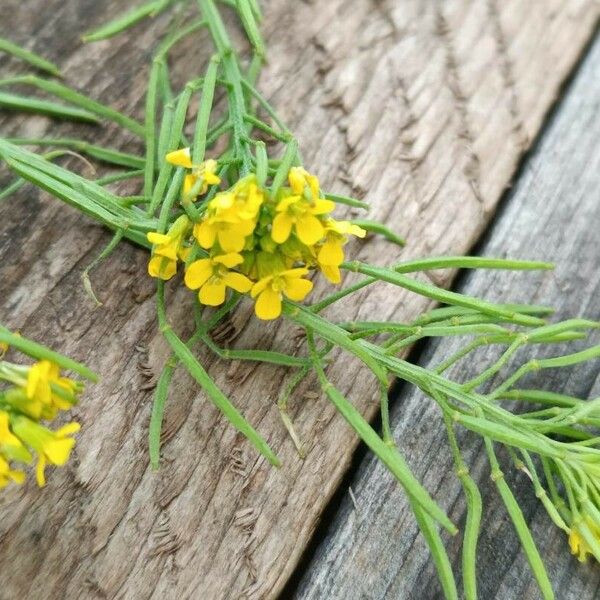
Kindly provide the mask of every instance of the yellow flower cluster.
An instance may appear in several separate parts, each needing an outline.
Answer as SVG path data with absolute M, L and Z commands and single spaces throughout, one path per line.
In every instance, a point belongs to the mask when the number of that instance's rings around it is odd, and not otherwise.
M 0 488 L 4 487 L 11 481 L 22 483 L 25 479 L 25 472 L 12 468 L 11 462 L 30 463 L 36 454 L 37 457 L 36 479 L 39 486 L 45 485 L 45 466 L 49 464 L 61 466 L 67 462 L 75 442 L 71 436 L 81 428 L 78 423 L 72 422 L 53 431 L 39 422 L 54 419 L 59 412 L 71 408 L 77 401 L 83 385 L 60 375 L 59 366 L 47 360 L 41 360 L 30 366 L 18 365 L 0 360 L 0 379 L 10 385 L 0 391 Z
M 340 266 L 344 259 L 344 246 L 350 234 L 364 238 L 366 231 L 348 221 L 337 221 L 330 216 L 336 204 L 322 197 L 318 179 L 300 167 L 291 167 L 288 176 L 288 186 L 283 186 L 274 194 L 259 185 L 255 173 L 239 179 L 229 190 L 219 192 L 201 207 L 205 209 L 199 221 L 193 224 L 186 215 L 179 217 L 165 234 L 150 232 L 147 239 L 154 245 L 148 269 L 151 276 L 167 280 L 176 275 L 178 259 L 186 263 L 184 280 L 187 287 L 198 292 L 199 301 L 204 305 L 217 306 L 225 301 L 227 288 L 250 295 L 255 301 L 255 314 L 264 321 L 280 317 L 283 297 L 296 301 L 303 301 L 313 288 L 313 282 L 306 278 L 310 269 L 318 268 L 330 282 L 336 284 L 341 281 Z M 209 184 L 219 183 L 214 160 L 193 166 L 188 148 L 167 154 L 167 161 L 192 170 L 185 178 L 183 196 L 196 189 L 198 196 L 207 191 Z

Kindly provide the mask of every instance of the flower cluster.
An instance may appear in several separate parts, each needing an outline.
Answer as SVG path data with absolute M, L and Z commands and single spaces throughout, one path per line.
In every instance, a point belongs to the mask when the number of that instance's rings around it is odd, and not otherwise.
M 0 488 L 4 487 L 11 481 L 22 483 L 25 479 L 25 473 L 12 467 L 12 463 L 30 463 L 37 455 L 36 479 L 39 486 L 45 485 L 45 468 L 47 464 L 62 466 L 67 462 L 75 442 L 71 436 L 81 428 L 78 423 L 72 422 L 55 430 L 48 429 L 41 421 L 52 421 L 60 411 L 68 410 L 76 403 L 83 388 L 81 384 L 61 375 L 58 365 L 47 360 L 41 360 L 30 366 L 17 365 L 6 361 L 0 361 L 0 379 L 5 385 L 0 391 Z
M 322 197 L 318 179 L 300 167 L 291 167 L 288 176 L 288 185 L 280 188 L 275 194 L 258 183 L 257 176 L 252 173 L 238 180 L 230 189 L 216 193 L 213 198 L 201 205 L 203 212 L 195 224 L 185 215 L 179 217 L 165 233 L 148 233 L 148 240 L 154 245 L 148 269 L 151 276 L 167 280 L 176 275 L 178 259 L 185 262 L 185 285 L 198 293 L 199 300 L 203 305 L 218 306 L 224 302 L 228 288 L 251 296 L 255 301 L 255 314 L 264 321 L 280 317 L 283 297 L 296 301 L 303 301 L 313 288 L 313 282 L 306 278 L 311 268 L 319 269 L 330 282 L 336 284 L 341 281 L 340 266 L 344 260 L 344 246 L 350 234 L 364 238 L 366 231 L 348 221 L 337 221 L 329 215 L 337 204 Z M 214 160 L 193 166 L 188 148 L 167 154 L 168 162 L 191 170 L 185 179 L 182 195 L 189 198 L 190 189 L 196 198 L 206 192 L 210 184 L 219 183 Z

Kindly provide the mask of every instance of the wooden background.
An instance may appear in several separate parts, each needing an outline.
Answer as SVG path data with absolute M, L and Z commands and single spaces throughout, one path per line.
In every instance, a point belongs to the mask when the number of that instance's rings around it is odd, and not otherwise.
M 51 473 L 48 486 L 40 491 L 32 483 L 3 495 L 0 550 L 1 598 L 275 598 L 296 568 L 325 508 L 349 466 L 357 440 L 309 379 L 292 404 L 295 423 L 310 452 L 300 461 L 278 417 L 275 401 L 289 374 L 283 369 L 219 363 L 207 354 L 201 358 L 217 381 L 269 441 L 285 463 L 279 471 L 271 468 L 229 427 L 191 382 L 181 376 L 167 408 L 163 462 L 158 474 L 149 469 L 146 439 L 154 379 L 167 353 L 155 326 L 152 283 L 145 274 L 145 253 L 126 244 L 93 274 L 93 285 L 105 306 L 96 309 L 81 287 L 80 273 L 109 239 L 108 233 L 58 202 L 29 188 L 0 206 L 0 320 L 87 363 L 103 375 L 101 384 L 90 388 L 77 412 L 84 425 L 71 466 Z M 403 252 L 376 239 L 351 248 L 360 259 L 387 262 L 418 255 L 468 252 L 492 217 L 497 203 L 594 30 L 599 8 L 595 0 L 447 1 L 324 0 L 308 3 L 273 0 L 264 3 L 270 59 L 261 86 L 299 136 L 306 162 L 329 190 L 363 195 L 373 206 L 372 217 L 385 220 L 410 242 Z M 54 2 L 3 0 L 1 9 L 0 34 L 41 52 L 63 66 L 69 83 L 140 118 L 148 63 L 157 34 L 165 30 L 169 20 L 162 16 L 117 39 L 83 47 L 77 37 L 128 2 L 79 0 Z M 336 309 L 335 316 L 409 319 L 426 306 L 422 301 L 383 286 L 370 288 L 357 300 Z M 138 151 L 137 141 L 113 128 L 58 126 L 45 118 L 6 118 L 0 122 L 2 135 L 73 135 Z M 288 325 L 257 326 L 243 306 L 231 323 L 236 346 L 292 349 L 300 342 Z M 366 415 L 377 412 L 371 380 L 344 356 L 329 372 Z M 179 77 L 196 72 L 199 60 L 211 51 L 205 35 L 180 46 L 174 64 Z M 185 332 L 190 298 L 175 285 L 171 298 L 173 321 Z M 423 581 L 415 580 L 414 597 L 431 597 L 439 593 L 435 583 L 419 596 Z M 415 532 L 401 526 L 397 535 L 411 544 Z M 16 72 L 18 64 L 3 59 L 1 74 Z M 530 246 L 516 246 L 511 255 L 528 258 Z M 424 479 L 435 494 L 436 469 Z M 357 597 L 355 587 L 328 597 Z M 413 460 L 428 446 L 407 448 Z M 436 283 L 450 284 L 450 274 L 435 275 Z M 439 499 L 447 503 L 451 496 L 441 489 Z M 397 510 L 407 515 L 395 492 Z M 424 562 L 421 550 L 411 560 Z M 521 558 L 514 569 L 527 569 Z
M 555 306 L 557 319 L 578 316 L 600 320 L 600 105 L 600 37 L 585 60 L 508 198 L 500 209 L 477 253 L 488 256 L 522 256 L 555 261 L 556 270 L 538 274 L 476 272 L 460 279 L 457 290 L 502 302 L 512 299 Z M 337 512 L 300 581 L 295 600 L 318 600 L 324 598 L 417 599 L 438 597 L 440 589 L 424 541 L 418 534 L 405 498 L 395 482 L 371 455 L 362 460 L 356 475 L 346 482 Z M 540 595 L 511 523 L 489 475 L 489 470 L 481 438 L 465 431 L 460 444 L 471 458 L 472 474 L 483 491 L 485 509 L 479 548 L 479 589 L 481 599 L 537 599 Z M 409 457 L 416 472 L 444 503 L 454 521 L 464 525 L 465 502 L 446 448 L 445 430 L 434 406 L 415 390 L 401 387 L 392 409 L 394 436 Z M 559 600 L 599 598 L 600 591 L 600 570 L 596 562 L 580 563 L 568 553 L 566 535 L 552 524 L 525 474 L 516 475 L 506 454 L 502 465 L 532 528 Z M 600 361 L 592 361 L 574 368 L 546 370 L 524 380 L 525 385 L 590 398 L 600 397 Z M 451 371 L 451 377 L 465 381 L 481 372 L 499 350 L 489 348 Z M 418 362 L 435 365 L 460 347 L 447 337 L 442 344 L 427 344 Z M 448 545 L 456 572 L 460 571 L 460 539 L 449 539 Z M 529 349 L 520 354 L 540 357 L 555 355 L 557 349 Z M 584 348 L 588 342 L 573 345 L 573 351 Z M 598 344 L 598 333 L 591 338 Z M 299 576 L 292 583 L 297 587 Z

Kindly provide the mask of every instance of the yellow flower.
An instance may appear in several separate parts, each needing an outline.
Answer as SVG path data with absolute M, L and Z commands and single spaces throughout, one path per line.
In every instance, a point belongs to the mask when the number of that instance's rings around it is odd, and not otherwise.
M 27 378 L 23 388 L 16 389 L 11 393 L 7 393 L 7 399 L 12 400 L 14 405 L 24 412 L 37 419 L 54 419 L 58 410 L 67 410 L 77 402 L 77 394 L 83 389 L 80 384 L 67 377 L 60 377 L 60 369 L 58 365 L 48 360 L 41 360 L 27 369 Z
M 316 200 L 319 198 L 319 181 L 317 177 L 308 173 L 303 167 L 292 167 L 288 174 L 288 180 L 292 190 L 295 195 L 303 195 L 307 188 L 310 195 L 309 199 Z
M 41 360 L 29 368 L 29 372 L 27 375 L 27 383 L 26 392 L 28 400 L 35 400 L 45 405 L 53 405 L 61 410 L 65 410 L 71 407 L 76 399 L 74 395 L 78 390 L 78 385 L 69 378 L 60 376 L 60 367 L 55 363 L 45 360 Z M 64 393 L 60 394 L 61 389 Z M 51 386 L 55 387 L 54 391 Z
M 300 195 L 286 196 L 277 204 L 276 209 L 277 214 L 273 221 L 271 235 L 275 242 L 281 244 L 287 241 L 294 227 L 295 233 L 302 243 L 310 246 L 316 243 L 323 237 L 325 230 L 317 216 L 331 212 L 335 207 L 335 202 L 318 198 L 310 203 Z
M 24 482 L 25 478 L 25 473 L 21 471 L 12 470 L 7 460 L 0 456 L 0 489 L 5 487 L 11 480 L 15 482 L 20 484 Z
M 202 183 L 198 191 L 198 196 L 206 193 L 208 186 L 220 183 L 220 178 L 216 175 L 217 163 L 214 159 L 210 159 L 195 166 L 192 162 L 189 148 L 184 148 L 166 154 L 166 161 L 175 166 L 191 169 L 191 173 L 185 176 L 182 192 L 184 197 L 187 196 L 200 179 Z
M 190 222 L 187 216 L 181 215 L 173 224 L 167 234 L 161 234 L 157 232 L 151 232 L 147 233 L 147 238 L 153 245 L 152 256 L 148 264 L 148 272 L 150 276 L 164 280 L 168 280 L 176 274 L 178 259 L 185 260 L 187 250 L 184 246 L 190 225 Z
M 44 469 L 48 463 L 60 466 L 66 464 L 76 440 L 69 436 L 80 430 L 80 424 L 72 422 L 56 430 L 52 431 L 25 417 L 16 417 L 13 423 L 14 434 L 38 453 L 38 462 L 36 470 L 36 479 L 39 486 L 45 485 L 45 478 Z
M 254 230 L 255 226 L 255 222 L 251 220 L 243 220 L 237 219 L 230 221 L 226 220 L 223 216 L 220 217 L 214 216 L 205 218 L 204 220 L 194 225 L 194 235 L 200 246 L 206 249 L 210 249 L 215 245 L 215 241 L 218 241 L 220 248 L 227 253 L 238 253 L 245 247 L 246 239 Z
M 255 313 L 260 319 L 267 320 L 277 319 L 281 313 L 282 296 L 284 295 L 294 301 L 302 301 L 313 288 L 312 282 L 302 278 L 308 273 L 308 269 L 304 268 L 295 268 L 272 274 L 262 278 L 252 287 L 251 294 L 252 298 L 257 298 L 255 306 Z
M 247 276 L 229 269 L 241 264 L 244 259 L 239 253 L 229 253 L 224 255 L 197 260 L 189 265 L 185 274 L 185 283 L 187 287 L 193 290 L 199 289 L 199 300 L 203 305 L 218 306 L 224 302 L 227 286 L 241 293 L 249 292 L 253 284 Z
M 243 220 L 249 220 L 256 219 L 260 208 L 264 200 L 264 192 L 256 183 L 256 176 L 253 173 L 239 180 L 231 190 L 217 194 L 213 200 L 211 200 L 208 206 L 210 211 L 217 216 L 231 220 L 235 218 Z
M 340 283 L 341 277 L 339 267 L 344 259 L 343 247 L 348 240 L 346 235 L 355 235 L 362 238 L 366 235 L 366 231 L 360 227 L 348 221 L 336 221 L 330 218 L 325 225 L 326 232 L 324 241 L 317 254 L 317 260 L 320 269 L 328 280 L 335 284 Z
M 9 346 L 6 342 L 0 342 L 0 358 L 2 358 L 8 350 Z
M 204 218 L 194 226 L 194 236 L 202 247 L 206 249 L 212 248 L 217 240 L 221 249 L 226 253 L 239 252 L 245 247 L 246 238 L 254 232 L 260 208 L 264 200 L 264 193 L 256 184 L 255 175 L 250 175 L 237 182 L 232 189 L 218 194 L 209 202 Z

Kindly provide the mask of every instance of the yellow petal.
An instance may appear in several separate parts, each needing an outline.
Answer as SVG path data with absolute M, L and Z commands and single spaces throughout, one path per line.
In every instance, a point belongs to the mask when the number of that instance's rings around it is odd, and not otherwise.
M 310 280 L 295 278 L 286 278 L 286 285 L 284 291 L 285 295 L 292 300 L 297 301 L 302 301 L 313 288 L 313 284 Z
M 225 285 L 233 289 L 238 292 L 243 293 L 247 293 L 252 287 L 252 282 L 249 278 L 244 275 L 240 273 L 234 272 L 229 272 L 223 276 L 222 280 Z
M 349 234 L 354 235 L 360 238 L 364 238 L 366 236 L 367 232 L 366 230 L 359 226 L 355 224 L 349 223 L 350 227 L 348 229 L 346 233 Z
M 365 237 L 367 232 L 359 226 L 349 221 L 337 221 L 333 218 L 329 218 L 326 224 L 327 229 L 343 235 L 348 234 L 354 235 L 361 238 Z
M 183 197 L 187 197 L 195 184 L 197 180 L 197 177 L 191 174 L 187 174 L 184 179 L 182 190 Z
M 311 212 L 316 215 L 321 215 L 333 211 L 335 207 L 335 202 L 329 200 L 323 199 L 318 199 L 313 202 L 311 208 Z
M 298 267 L 300 268 L 289 269 L 280 273 L 280 275 L 286 278 L 299 278 L 304 276 L 308 274 L 308 269 L 304 267 Z
M 253 220 L 244 219 L 234 224 L 232 228 L 234 230 L 239 234 L 245 237 L 253 233 L 257 223 Z
M 65 464 L 68 460 L 71 451 L 75 443 L 75 439 L 66 437 L 68 438 L 56 439 L 45 443 L 43 448 L 45 457 L 53 464 L 60 466 Z
M 313 215 L 309 213 L 306 213 L 297 219 L 295 230 L 297 235 L 301 242 L 309 246 L 313 245 L 323 237 L 324 233 L 324 229 L 320 221 Z
M 187 259 L 191 252 L 191 247 L 180 247 L 178 251 L 178 258 L 184 262 L 188 260 Z
M 38 364 L 35 364 L 30 368 L 27 379 L 26 394 L 27 398 L 32 399 L 35 397 L 38 384 L 40 380 L 40 373 Z
M 66 410 L 72 407 L 72 402 L 62 399 L 57 396 L 53 396 L 53 403 L 55 407 L 62 410 Z
M 241 254 L 234 252 L 214 257 L 212 260 L 215 262 L 225 265 L 228 269 L 238 265 L 242 263 L 244 259 Z
M 295 194 L 302 194 L 306 181 L 305 176 L 306 172 L 303 168 L 299 167 L 292 167 L 288 174 L 288 179 L 290 186 Z
M 235 198 L 233 193 L 228 191 L 218 193 L 209 204 L 209 208 L 213 209 L 217 211 L 224 211 L 229 209 L 233 206 Z
M 67 436 L 78 432 L 81 428 L 80 424 L 76 422 L 71 422 L 61 427 L 55 431 L 55 436 L 59 438 L 63 438 Z
M 167 234 L 161 234 L 157 232 L 148 232 L 147 237 L 148 241 L 156 245 L 170 243 L 171 239 Z
M 217 209 L 212 221 L 222 224 L 239 224 L 241 220 L 240 215 L 236 206 L 231 207 L 226 209 Z
M 272 275 L 261 279 L 252 286 L 251 293 L 251 297 L 254 298 L 264 290 L 269 284 L 273 279 Z
M 176 274 L 177 268 L 177 263 L 174 261 L 157 255 L 151 258 L 148 264 L 148 272 L 151 277 L 159 278 L 163 280 L 168 280 Z
M 237 232 L 233 227 L 227 226 L 218 230 L 218 239 L 220 247 L 227 253 L 239 253 L 243 248 L 245 244 L 245 237 Z
M 199 165 L 198 168 L 198 173 L 203 179 L 205 183 L 209 185 L 219 184 L 221 180 L 215 173 L 218 165 L 216 160 L 212 159 L 209 159 Z
M 255 312 L 257 317 L 263 320 L 272 320 L 278 318 L 281 313 L 281 298 L 280 294 L 272 290 L 271 287 L 266 287 L 258 297 L 255 306 Z
M 0 442 L 4 440 L 5 435 L 10 434 L 8 423 L 8 415 L 5 411 L 0 411 Z
M 319 181 L 317 177 L 313 175 L 306 173 L 306 179 L 309 185 L 309 186 L 313 200 L 319 199 Z
M 46 465 L 46 458 L 42 455 L 40 455 L 36 468 L 36 480 L 39 487 L 43 487 L 46 483 L 44 470 Z
M 185 285 L 190 289 L 194 290 L 199 288 L 213 275 L 213 267 L 210 259 L 206 258 L 204 259 L 200 259 L 191 263 L 186 270 L 184 278 Z
M 296 195 L 294 196 L 289 196 L 285 197 L 277 204 L 276 211 L 279 212 L 285 212 L 293 204 L 297 203 L 301 198 L 300 196 Z
M 223 303 L 225 299 L 226 287 L 224 283 L 221 281 L 217 283 L 207 283 L 200 288 L 199 299 L 202 304 L 212 306 L 217 306 Z
M 167 162 L 175 166 L 187 168 L 192 168 L 192 165 L 189 146 L 188 148 L 184 148 L 168 153 L 165 158 Z
M 319 251 L 318 256 L 318 263 L 325 265 L 339 266 L 344 261 L 344 254 L 342 244 L 342 240 L 338 239 L 327 239 Z
M 293 223 L 292 219 L 286 212 L 280 212 L 275 217 L 272 224 L 271 238 L 278 244 L 284 243 L 289 238 Z
M 330 265 L 320 264 L 320 270 L 329 281 L 334 284 L 339 284 L 341 281 L 341 275 L 339 267 L 334 265 Z
M 58 377 L 60 373 L 60 369 L 58 365 L 56 363 L 50 362 L 49 365 L 49 376 L 52 380 L 56 380 Z
M 264 201 L 264 196 L 261 190 L 260 190 L 254 185 L 253 185 L 248 195 L 248 199 L 246 205 L 247 210 L 255 216 L 258 210 Z
M 569 543 L 572 554 L 576 555 L 580 563 L 581 562 L 586 562 L 587 554 L 591 551 L 587 543 L 583 537 L 575 530 L 571 529 L 569 537 Z
M 0 411 L 0 444 L 4 445 L 4 444 L 18 447 L 23 446 L 21 442 L 16 436 L 11 433 L 9 426 L 9 418 L 7 413 L 3 411 Z
M 207 184 L 212 185 L 219 184 L 221 180 L 220 179 L 217 175 L 208 171 L 206 171 L 204 175 L 204 179 Z
M 217 230 L 215 226 L 210 224 L 205 221 L 200 222 L 196 224 L 195 223 L 193 233 L 200 246 L 206 249 L 211 248 L 214 244 L 216 238 Z
M 153 254 L 167 258 L 171 260 L 175 260 L 177 259 L 179 240 L 177 239 L 173 239 L 167 244 L 163 244 L 156 246 L 153 250 Z

